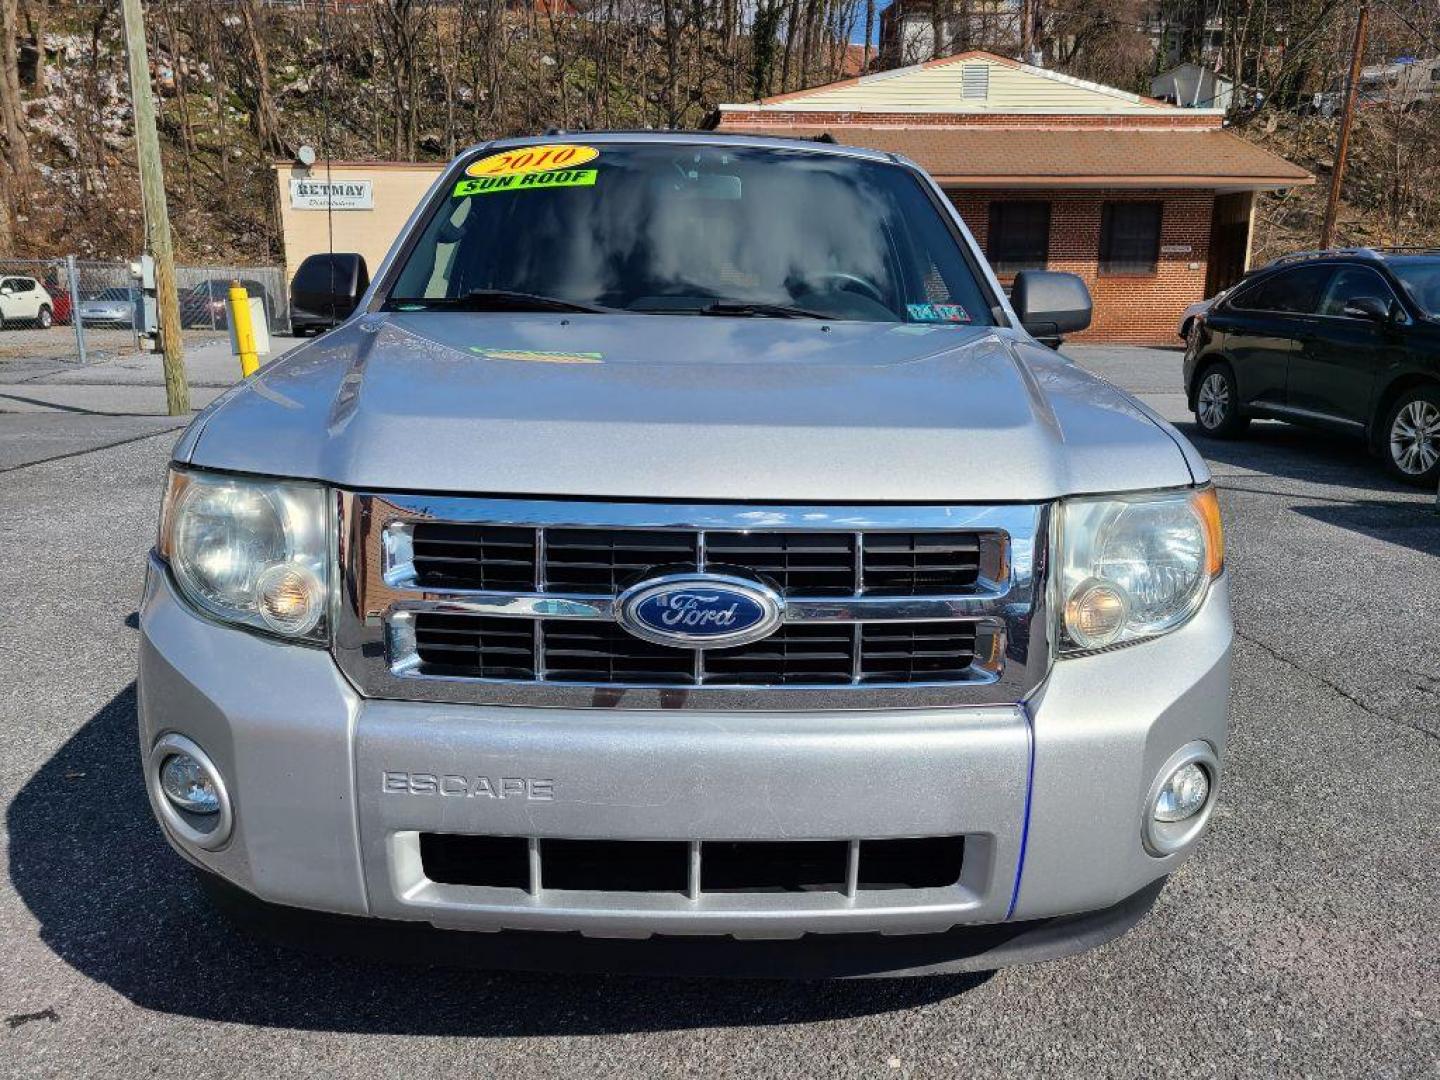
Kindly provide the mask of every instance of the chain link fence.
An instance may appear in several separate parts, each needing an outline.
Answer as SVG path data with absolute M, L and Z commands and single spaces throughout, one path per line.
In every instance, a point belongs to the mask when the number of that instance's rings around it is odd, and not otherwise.
M 0 360 L 39 359 L 94 362 L 151 349 L 150 341 L 139 335 L 145 323 L 145 306 L 155 302 L 145 296 L 128 263 L 90 261 L 63 258 L 44 260 L 0 259 Z M 229 335 L 228 289 L 233 281 L 239 281 L 251 296 L 261 298 L 271 334 L 289 334 L 288 287 L 279 267 L 204 266 L 175 268 L 182 332 L 187 340 L 203 341 Z

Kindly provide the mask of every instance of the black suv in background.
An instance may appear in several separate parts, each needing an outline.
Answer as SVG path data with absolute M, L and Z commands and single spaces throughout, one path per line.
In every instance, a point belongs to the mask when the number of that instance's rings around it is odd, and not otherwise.
M 1188 399 L 1201 431 L 1214 437 L 1233 438 L 1244 433 L 1252 416 L 1284 420 L 1362 437 L 1384 460 L 1391 473 L 1408 482 L 1433 488 L 1440 479 L 1440 251 L 1359 248 L 1306 253 L 1283 257 L 1251 276 L 1196 319 L 1187 347 L 1184 369 Z

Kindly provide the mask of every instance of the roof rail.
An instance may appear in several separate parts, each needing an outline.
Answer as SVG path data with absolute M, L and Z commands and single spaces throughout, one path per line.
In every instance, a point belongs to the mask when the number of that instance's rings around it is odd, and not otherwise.
M 1379 252 L 1369 247 L 1345 247 L 1296 252 L 1280 256 L 1265 265 L 1270 266 L 1277 266 L 1335 256 L 1354 255 L 1373 257 L 1379 257 Z
M 1388 254 L 1440 254 L 1440 246 L 1434 245 L 1397 245 L 1380 247 L 1374 249 L 1377 253 Z

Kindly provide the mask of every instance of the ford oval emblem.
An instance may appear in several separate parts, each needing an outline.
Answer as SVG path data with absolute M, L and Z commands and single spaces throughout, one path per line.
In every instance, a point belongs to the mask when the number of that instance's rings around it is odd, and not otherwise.
M 654 578 L 640 583 L 623 593 L 616 604 L 617 621 L 631 634 L 654 643 L 689 649 L 711 649 L 735 646 L 763 639 L 781 624 L 784 604 L 778 593 L 758 582 L 724 575 L 686 574 Z

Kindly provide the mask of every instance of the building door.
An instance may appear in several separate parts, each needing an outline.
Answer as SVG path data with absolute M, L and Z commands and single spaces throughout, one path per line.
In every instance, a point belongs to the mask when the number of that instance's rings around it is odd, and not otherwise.
M 1205 292 L 1205 297 L 1212 297 L 1218 292 L 1235 284 L 1246 271 L 1249 252 L 1250 229 L 1254 192 L 1246 192 L 1217 195 L 1214 201 Z

